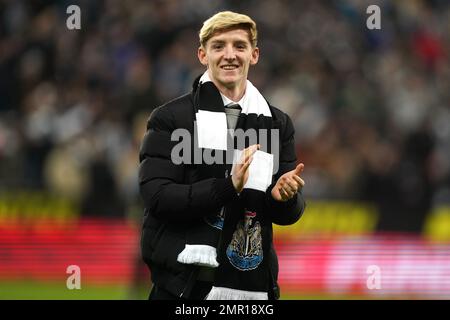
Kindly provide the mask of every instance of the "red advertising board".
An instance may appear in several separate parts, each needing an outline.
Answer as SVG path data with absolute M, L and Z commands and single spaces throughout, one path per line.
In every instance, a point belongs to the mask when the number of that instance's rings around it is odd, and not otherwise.
M 276 237 L 275 244 L 280 263 L 279 281 L 283 294 L 302 295 L 317 295 L 356 296 L 374 298 L 450 298 L 450 243 L 427 241 L 419 236 L 374 234 L 361 236 L 331 236 L 325 237 L 311 236 L 303 238 Z M 99 219 L 75 219 L 61 224 L 50 220 L 31 225 L 24 225 L 17 221 L 0 225 L 0 281 L 9 280 L 61 280 L 67 278 L 66 268 L 71 265 L 79 266 L 85 283 L 129 283 L 133 277 L 136 261 L 140 259 L 139 246 L 139 226 L 123 220 Z
M 416 236 L 394 235 L 373 235 L 357 237 L 344 237 L 324 240 L 311 238 L 289 242 L 278 241 L 276 247 L 279 255 L 280 269 L 279 279 L 281 287 L 286 291 L 294 293 L 324 293 L 342 296 L 349 295 L 367 295 L 374 298 L 389 298 L 402 297 L 425 298 L 450 298 L 450 243 L 433 243 Z

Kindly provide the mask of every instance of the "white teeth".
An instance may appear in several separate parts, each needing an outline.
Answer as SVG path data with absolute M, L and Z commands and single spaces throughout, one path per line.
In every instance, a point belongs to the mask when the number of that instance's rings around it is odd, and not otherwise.
M 231 70 L 237 68 L 236 66 L 223 66 L 222 68 L 226 70 Z

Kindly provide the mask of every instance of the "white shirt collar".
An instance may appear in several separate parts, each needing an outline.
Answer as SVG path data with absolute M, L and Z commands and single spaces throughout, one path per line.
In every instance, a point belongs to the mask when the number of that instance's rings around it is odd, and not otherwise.
M 242 108 L 245 99 L 246 97 L 246 93 L 244 93 L 243 97 L 237 102 L 234 101 L 230 99 L 224 95 L 219 91 L 221 95 L 224 105 L 225 106 L 226 106 L 231 103 L 235 103 L 239 104 Z
M 257 89 L 253 85 L 248 79 L 247 81 L 246 92 L 240 101 L 238 102 L 242 109 L 242 112 L 246 114 L 253 113 L 258 115 L 262 114 L 268 117 L 271 117 L 271 113 L 270 108 L 267 102 Z M 210 81 L 207 70 L 201 77 L 199 81 L 202 83 Z M 224 105 L 228 104 L 233 101 L 226 97 L 221 93 L 221 95 Z

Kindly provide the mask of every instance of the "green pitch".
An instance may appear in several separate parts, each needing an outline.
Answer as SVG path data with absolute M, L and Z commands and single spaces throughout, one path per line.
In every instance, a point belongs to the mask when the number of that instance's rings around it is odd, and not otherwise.
M 146 299 L 148 295 L 148 287 L 131 288 L 125 285 L 82 285 L 80 289 L 75 289 L 71 290 L 67 289 L 65 282 L 60 283 L 52 282 L 28 282 L 24 281 L 16 282 L 6 282 L 2 281 L 0 284 L 0 300 L 83 300 L 109 300 Z
M 65 282 L 42 282 L 20 281 L 9 281 L 11 282 L 2 281 L 0 284 L 0 300 L 131 300 L 147 300 L 149 289 L 149 285 L 144 285 L 133 288 L 129 286 L 113 284 L 109 285 L 82 285 L 81 289 L 75 289 L 71 290 L 67 289 Z M 300 294 L 289 293 L 281 296 L 281 300 L 330 300 L 338 299 L 342 300 L 355 299 L 360 299 L 365 298 L 360 296 L 340 295 Z

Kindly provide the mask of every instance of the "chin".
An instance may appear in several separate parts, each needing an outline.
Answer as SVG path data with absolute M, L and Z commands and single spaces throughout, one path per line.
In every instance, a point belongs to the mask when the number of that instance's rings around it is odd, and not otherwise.
M 227 88 L 232 88 L 236 87 L 238 82 L 236 81 L 225 80 L 220 82 Z
M 237 84 L 240 80 L 240 77 L 234 76 L 223 76 L 225 77 L 221 77 L 220 80 L 222 83 L 228 86 L 232 86 Z

